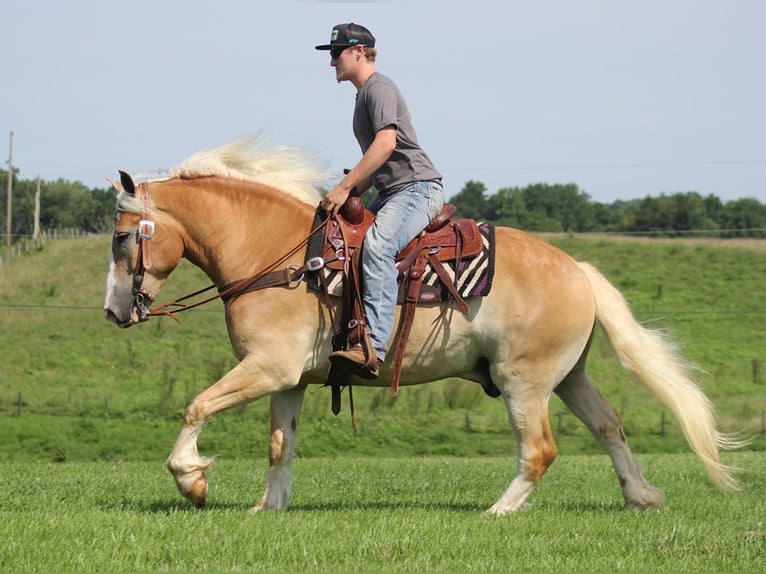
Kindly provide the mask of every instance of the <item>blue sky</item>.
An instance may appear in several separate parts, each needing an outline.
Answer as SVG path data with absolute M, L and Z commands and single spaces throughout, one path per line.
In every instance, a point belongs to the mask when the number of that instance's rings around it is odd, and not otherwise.
M 137 174 L 170 168 L 199 149 L 214 147 L 265 128 L 276 143 L 310 148 L 337 175 L 360 158 L 351 130 L 354 89 L 350 83 L 336 84 L 327 54 L 312 48 L 327 41 L 333 24 L 352 21 L 366 25 L 377 38 L 379 70 L 395 79 L 409 104 L 420 141 L 443 175 L 448 195 L 457 193 L 469 179 L 483 182 L 489 191 L 537 183 L 575 183 L 596 202 L 688 191 L 713 194 L 724 200 L 751 197 L 766 202 L 766 2 L 755 0 L 605 0 L 475 1 L 429 0 L 371 2 L 144 0 L 111 3 L 101 0 L 24 0 L 4 5 L 0 50 L 4 60 L 0 93 L 0 157 L 7 162 L 10 132 L 14 131 L 13 162 L 23 179 L 71 179 L 99 188 L 121 168 Z

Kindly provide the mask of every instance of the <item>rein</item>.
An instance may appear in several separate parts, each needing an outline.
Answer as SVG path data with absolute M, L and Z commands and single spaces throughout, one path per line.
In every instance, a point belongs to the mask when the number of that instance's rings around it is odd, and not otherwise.
M 170 317 L 180 322 L 177 314 L 203 305 L 218 299 L 227 302 L 244 293 L 277 286 L 286 286 L 291 289 L 296 288 L 303 280 L 306 272 L 318 271 L 330 260 L 325 260 L 320 257 L 315 257 L 309 260 L 305 264 L 287 263 L 283 269 L 276 269 L 301 249 L 306 246 L 314 234 L 325 227 L 330 218 L 326 218 L 320 224 L 313 228 L 309 234 L 294 247 L 278 259 L 254 275 L 227 285 L 220 289 L 217 294 L 192 304 L 181 303 L 217 287 L 214 284 L 149 310 L 143 305 L 142 310 L 147 309 L 146 320 L 151 316 L 165 316 Z M 153 301 L 153 297 L 146 291 L 142 290 L 143 294 Z M 139 249 L 139 264 L 143 251 Z M 136 281 L 136 276 L 134 276 L 134 286 Z

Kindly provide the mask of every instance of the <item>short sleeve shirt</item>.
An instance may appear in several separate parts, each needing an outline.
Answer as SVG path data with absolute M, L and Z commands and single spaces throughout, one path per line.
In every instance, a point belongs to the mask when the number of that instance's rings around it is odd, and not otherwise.
M 420 148 L 407 106 L 399 90 L 392 80 L 376 71 L 368 79 L 357 94 L 353 120 L 353 131 L 363 153 L 367 151 L 379 130 L 388 126 L 394 126 L 396 130 L 396 146 L 388 160 L 373 176 L 373 184 L 380 194 L 395 193 L 397 189 L 406 184 L 419 181 L 440 181 L 442 176 L 435 168 L 426 153 Z

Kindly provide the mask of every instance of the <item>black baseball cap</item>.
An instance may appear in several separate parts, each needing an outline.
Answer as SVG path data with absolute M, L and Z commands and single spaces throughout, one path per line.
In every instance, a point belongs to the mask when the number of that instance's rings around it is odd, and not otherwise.
M 335 47 L 347 47 L 357 45 L 363 45 L 371 48 L 375 46 L 375 39 L 371 32 L 363 26 L 353 23 L 346 23 L 334 26 L 331 33 L 331 39 L 329 44 L 315 46 L 315 50 L 330 50 Z

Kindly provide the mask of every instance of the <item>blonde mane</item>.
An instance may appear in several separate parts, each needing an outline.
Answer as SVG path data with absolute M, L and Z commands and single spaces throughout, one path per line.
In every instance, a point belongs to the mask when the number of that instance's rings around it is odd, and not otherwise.
M 213 149 L 199 151 L 170 171 L 170 177 L 185 178 L 194 178 L 208 176 L 218 176 L 239 179 L 270 186 L 290 194 L 302 201 L 315 205 L 319 202 L 320 196 L 317 187 L 320 183 L 327 181 L 330 176 L 307 152 L 298 148 L 282 146 L 265 147 L 265 138 L 259 133 Z

